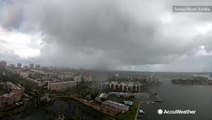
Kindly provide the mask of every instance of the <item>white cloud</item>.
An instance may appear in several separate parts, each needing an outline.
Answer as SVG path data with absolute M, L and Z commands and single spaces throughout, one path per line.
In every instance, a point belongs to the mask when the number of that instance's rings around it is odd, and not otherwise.
M 162 23 L 167 24 L 172 23 L 173 22 L 173 18 L 171 14 L 172 13 L 166 13 L 163 15 L 161 15 L 160 20 Z
M 42 51 L 40 51 L 43 46 L 42 42 L 43 36 L 42 36 L 38 34 L 27 34 L 19 32 L 13 31 L 8 31 L 0 27 L 0 50 L 2 54 L 5 54 L 5 52 L 19 56 L 21 58 L 26 58 L 24 59 L 31 58 L 32 58 L 40 56 L 41 52 Z M 36 39 L 36 40 L 33 39 L 37 38 Z
M 195 55 L 198 56 L 212 56 L 212 51 L 208 51 L 210 52 L 206 51 L 206 50 L 204 45 L 203 45 L 199 46 L 199 47 Z
M 210 33 L 212 33 L 212 23 L 206 23 L 196 26 L 196 29 L 198 33 L 202 35 L 206 35 Z

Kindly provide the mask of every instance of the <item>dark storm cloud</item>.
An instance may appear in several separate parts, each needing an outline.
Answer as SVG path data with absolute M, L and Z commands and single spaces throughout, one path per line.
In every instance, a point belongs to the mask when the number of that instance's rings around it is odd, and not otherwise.
M 110 62 L 119 61 L 119 64 L 135 64 L 156 63 L 161 62 L 161 59 L 166 56 L 174 53 L 165 50 L 168 46 L 163 50 L 164 46 L 157 46 L 158 43 L 160 43 L 159 38 L 154 38 L 157 31 L 157 23 L 150 23 L 144 18 L 140 18 L 139 21 L 134 18 L 128 12 L 129 7 L 127 6 L 123 10 L 120 6 L 122 2 L 102 2 L 96 1 L 88 2 L 68 2 L 67 4 L 74 7 L 67 8 L 69 7 L 64 4 L 62 8 L 60 5 L 54 4 L 50 6 L 41 6 L 44 12 L 41 16 L 43 16 L 41 23 L 40 29 L 44 31 L 44 34 L 51 36 L 55 36 L 57 39 L 45 39 L 47 43 L 56 42 L 65 55 L 69 55 L 70 51 L 75 49 L 77 51 L 86 52 L 85 49 L 94 49 L 98 51 L 103 51 L 103 55 L 110 58 L 115 61 L 108 61 L 108 65 Z M 158 58 L 153 60 L 152 57 Z
M 19 5 L 15 5 L 14 7 L 15 2 L 14 4 L 12 0 L 3 0 L 5 1 L 0 1 L 0 5 L 1 9 L 0 10 L 4 12 L 1 13 L 0 11 L 0 13 L 4 15 L 4 17 L 0 16 L 1 20 L 0 19 L 1 25 L 1 26 L 7 29 L 18 29 L 18 28 L 21 23 L 22 17 L 22 13 L 21 9 Z
M 133 66 L 149 64 L 168 64 L 182 56 L 193 54 L 193 49 L 197 48 L 201 45 L 207 45 L 212 42 L 208 40 L 211 36 L 201 37 L 201 35 L 193 35 L 194 25 L 201 25 L 201 22 L 207 22 L 211 16 L 209 18 L 208 14 L 173 14 L 171 10 L 172 5 L 180 5 L 193 4 L 192 1 L 167 1 L 163 0 L 159 1 L 131 1 L 111 0 L 107 1 L 99 0 L 91 0 L 87 1 L 83 0 L 73 0 L 69 1 L 65 0 L 56 0 L 50 1 L 46 0 L 26 1 L 17 4 L 22 8 L 23 15 L 22 24 L 20 28 L 23 32 L 34 32 L 38 31 L 45 35 L 44 41 L 46 45 L 41 52 L 41 57 L 35 59 L 45 64 L 74 67 L 109 69 L 113 69 L 122 66 L 133 65 Z M 161 18 L 165 21 L 169 18 L 163 16 L 167 14 L 173 16 L 172 23 L 163 23 L 160 18 Z M 204 2 L 196 1 L 196 5 L 201 5 L 208 2 Z M 211 47 L 207 46 L 210 52 Z

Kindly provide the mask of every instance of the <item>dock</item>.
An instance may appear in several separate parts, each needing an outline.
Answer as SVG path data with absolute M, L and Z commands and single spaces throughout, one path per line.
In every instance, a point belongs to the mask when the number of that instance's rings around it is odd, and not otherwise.
M 137 107 L 137 112 L 135 116 L 135 119 L 133 120 L 137 120 L 137 118 L 139 111 L 141 103 L 140 101 Z

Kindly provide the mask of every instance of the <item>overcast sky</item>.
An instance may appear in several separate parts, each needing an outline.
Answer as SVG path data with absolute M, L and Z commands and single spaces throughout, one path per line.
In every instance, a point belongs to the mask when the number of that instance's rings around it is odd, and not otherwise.
M 212 0 L 0 0 L 0 60 L 6 60 L 10 62 L 18 62 L 23 61 L 27 63 L 34 62 L 42 65 L 51 66 L 92 69 L 113 70 L 130 70 L 143 71 L 200 72 L 212 71 L 212 13 L 172 13 L 172 5 L 212 5 Z

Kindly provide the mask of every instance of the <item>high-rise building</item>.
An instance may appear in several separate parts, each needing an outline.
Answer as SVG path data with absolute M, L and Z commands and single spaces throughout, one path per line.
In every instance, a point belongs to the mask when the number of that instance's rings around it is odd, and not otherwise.
M 35 65 L 35 69 L 39 70 L 41 67 L 40 65 Z
M 0 68 L 5 68 L 7 64 L 8 63 L 4 61 L 0 61 Z
M 14 69 L 15 67 L 15 65 L 14 64 L 10 64 L 10 68 Z
M 17 68 L 21 69 L 22 68 L 22 64 L 20 63 L 18 63 L 17 66 Z
M 29 67 L 27 66 L 23 66 L 23 69 L 29 69 Z
M 30 69 L 34 69 L 34 64 L 32 62 L 29 66 Z

